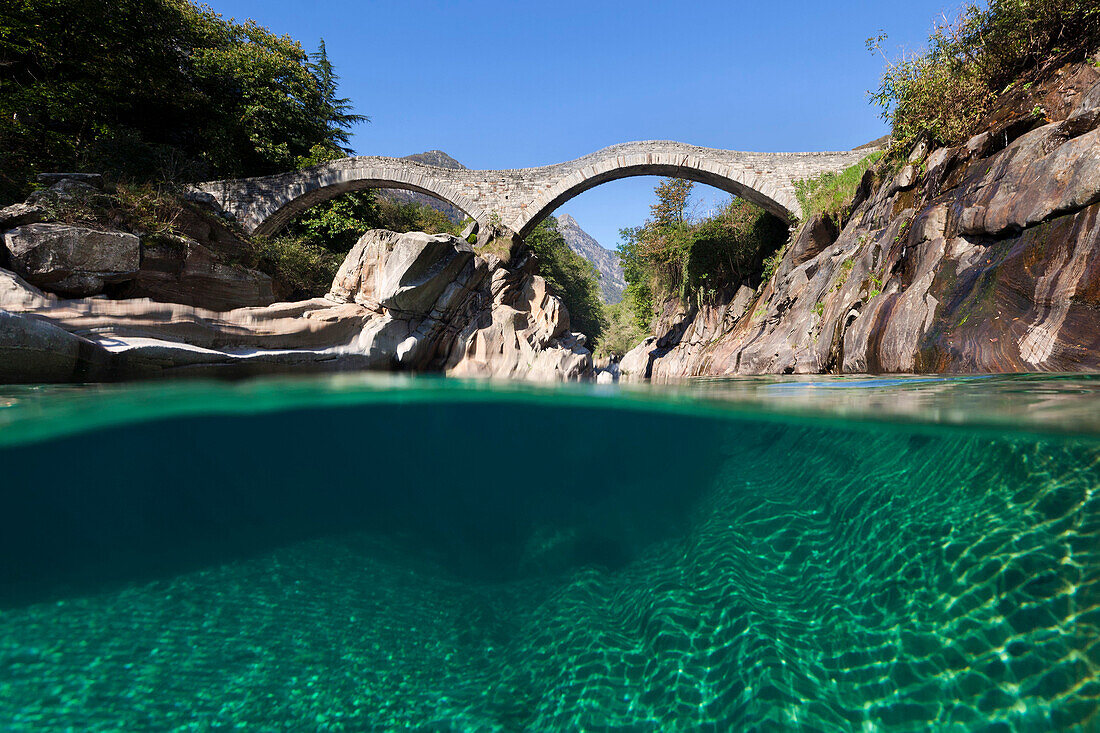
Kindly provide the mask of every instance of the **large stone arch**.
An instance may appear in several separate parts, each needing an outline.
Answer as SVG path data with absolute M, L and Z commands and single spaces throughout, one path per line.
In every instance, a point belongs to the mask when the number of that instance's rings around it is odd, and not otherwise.
M 247 231 L 256 235 L 271 235 L 282 229 L 297 215 L 317 204 L 345 193 L 372 188 L 403 189 L 431 195 L 458 208 L 475 220 L 483 221 L 486 217 L 482 207 L 449 182 L 431 174 L 432 167 L 395 160 L 396 165 L 376 165 L 361 158 L 349 158 L 285 174 L 247 179 L 218 181 L 200 185 L 199 189 L 214 196 L 223 209 L 237 218 Z
M 784 220 L 790 220 L 800 216 L 800 207 L 792 189 L 778 187 L 774 182 L 746 167 L 728 165 L 694 156 L 650 155 L 643 154 L 609 159 L 588 167 L 578 169 L 559 180 L 530 203 L 519 219 L 513 223 L 515 229 L 521 236 L 525 236 L 556 209 L 579 194 L 604 183 L 629 177 L 646 176 L 676 177 L 710 185 L 751 202 Z

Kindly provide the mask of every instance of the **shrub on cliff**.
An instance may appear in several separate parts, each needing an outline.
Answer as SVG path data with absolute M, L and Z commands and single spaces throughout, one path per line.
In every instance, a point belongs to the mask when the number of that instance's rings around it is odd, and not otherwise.
M 437 209 L 417 202 L 402 203 L 389 198 L 380 198 L 373 189 L 346 193 L 310 207 L 291 222 L 286 233 L 290 238 L 312 246 L 319 246 L 340 254 L 348 252 L 366 231 L 378 228 L 399 232 L 420 231 L 433 234 L 440 233 L 459 234 L 463 226 L 451 221 Z M 299 168 L 314 166 L 344 157 L 345 153 L 339 149 L 318 145 L 313 148 L 308 156 L 299 158 Z
M 333 280 L 344 258 L 321 246 L 292 235 L 284 234 L 273 237 L 258 237 L 252 240 L 252 249 L 244 264 L 270 274 L 287 292 L 288 300 L 322 297 L 329 291 Z
M 537 255 L 539 262 L 539 274 L 545 278 L 552 292 L 561 298 L 569 312 L 572 330 L 584 333 L 589 339 L 589 345 L 593 347 L 598 343 L 606 325 L 598 283 L 598 275 L 593 264 L 571 250 L 558 228 L 556 217 L 548 216 L 525 239 L 525 244 Z
M 906 55 L 896 61 L 889 60 L 878 90 L 871 95 L 892 125 L 894 142 L 905 151 L 919 138 L 927 138 L 936 144 L 954 145 L 970 137 L 997 97 L 1023 73 L 1049 62 L 1081 60 L 1100 46 L 1100 5 L 1094 0 L 991 0 L 985 9 L 969 4 L 956 20 L 939 24 L 930 35 L 928 52 Z M 868 41 L 869 48 L 880 52 L 885 34 Z
M 842 228 L 849 213 L 849 209 L 857 189 L 866 171 L 884 154 L 880 150 L 870 154 L 855 164 L 838 173 L 827 172 L 813 178 L 795 181 L 796 195 L 802 210 L 803 221 L 808 221 L 815 215 L 820 213 L 829 217 L 837 224 L 838 228 Z
M 711 301 L 725 286 L 758 282 L 764 258 L 780 247 L 787 237 L 787 224 L 744 199 L 734 198 L 715 214 L 694 221 L 683 213 L 688 198 L 680 195 L 680 189 L 659 184 L 655 190 L 657 201 L 651 208 L 652 218 L 639 227 L 621 230 L 620 258 L 627 283 L 626 292 L 634 308 L 636 325 L 648 329 L 655 301 L 661 297 L 674 296 L 686 303 Z
M 341 150 L 348 140 L 347 128 L 365 118 L 349 113 L 349 102 L 336 96 L 336 78 L 323 47 L 311 57 L 296 40 L 275 34 L 253 22 L 231 22 L 187 0 L 11 0 L 0 13 L 0 200 L 22 199 L 33 174 L 45 170 L 93 170 L 135 180 L 187 180 L 258 175 L 289 170 L 317 144 Z
M 644 326 L 639 325 L 636 315 L 638 309 L 628 292 L 619 303 L 604 304 L 604 316 L 607 324 L 594 352 L 598 356 L 623 356 L 649 335 L 648 323 Z

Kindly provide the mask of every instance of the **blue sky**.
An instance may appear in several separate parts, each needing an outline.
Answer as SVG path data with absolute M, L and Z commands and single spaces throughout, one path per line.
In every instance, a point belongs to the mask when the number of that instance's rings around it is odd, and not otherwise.
M 699 2 L 507 2 L 503 0 L 428 1 L 424 0 L 209 0 L 212 8 L 226 17 L 251 18 L 277 32 L 292 35 L 312 51 L 322 36 L 341 79 L 341 93 L 373 121 L 356 129 L 353 144 L 358 153 L 398 156 L 440 148 L 470 168 L 516 168 L 567 161 L 617 142 L 650 139 L 671 139 L 698 145 L 740 150 L 793 151 L 849 149 L 886 133 L 886 127 L 865 92 L 877 86 L 884 60 L 867 52 L 865 39 L 885 30 L 890 51 L 921 48 L 936 17 L 957 12 L 958 3 L 922 0 Z M 655 178 L 618 180 L 592 189 L 561 207 L 606 247 L 616 247 L 619 228 L 639 224 L 647 217 Z M 696 206 L 703 212 L 726 194 L 697 185 Z

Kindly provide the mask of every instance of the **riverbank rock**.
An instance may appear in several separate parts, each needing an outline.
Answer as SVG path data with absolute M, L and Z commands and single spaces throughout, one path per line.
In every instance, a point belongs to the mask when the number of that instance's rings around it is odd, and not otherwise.
M 93 295 L 102 292 L 106 284 L 122 282 L 134 278 L 140 265 L 140 240 L 135 235 L 120 231 L 50 223 L 36 223 L 19 226 L 4 233 L 3 240 L 10 268 L 32 284 L 48 288 L 55 292 L 73 295 Z
M 0 270 L 0 309 L 22 321 L 51 327 L 45 335 L 25 327 L 0 348 L 0 358 L 7 364 L 6 381 L 66 381 L 68 360 L 50 370 L 36 371 L 32 339 L 73 337 L 97 355 L 95 379 L 130 379 L 172 374 L 240 376 L 281 371 L 372 369 L 542 380 L 572 380 L 592 377 L 592 359 L 580 336 L 569 331 L 568 311 L 548 290 L 544 279 L 533 273 L 533 261 L 525 254 L 515 266 L 505 266 L 495 256 L 481 257 L 469 244 L 451 235 L 402 234 L 377 229 L 364 235 L 342 264 L 328 297 L 219 311 L 143 298 L 121 299 L 97 298 L 66 300 L 41 291 L 10 271 Z
M 119 299 L 143 297 L 215 310 L 265 305 L 293 296 L 293 286 L 241 263 L 264 261 L 256 246 L 213 204 L 189 201 L 186 197 L 141 188 L 124 190 L 106 185 L 99 174 L 41 174 L 38 181 L 50 186 L 33 192 L 25 202 L 0 209 L 0 232 L 10 233 L 16 252 L 9 252 L 10 246 L 0 246 L 0 267 L 13 270 L 47 292 L 68 297 L 99 295 Z M 157 222 L 148 221 L 147 208 L 157 209 Z M 109 261 L 122 253 L 126 256 L 125 266 Z M 132 261 L 135 251 L 139 264 L 135 268 Z
M 216 311 L 222 311 L 251 306 L 272 304 L 278 300 L 272 278 L 264 273 L 242 266 L 223 263 L 210 249 L 187 237 L 161 237 L 143 245 L 140 268 L 128 285 L 114 294 L 120 298 L 149 298 L 156 301 L 183 304 Z
M 105 349 L 85 339 L 78 337 L 51 323 L 31 317 L 25 317 L 0 310 L 0 383 L 33 381 L 48 382 L 84 382 L 106 378 L 110 371 L 111 356 Z
M 985 123 L 985 130 L 960 146 L 931 150 L 919 145 L 899 171 L 882 166 L 867 173 L 843 230 L 836 236 L 815 219 L 803 227 L 786 250 L 773 278 L 754 294 L 748 308 L 733 307 L 736 294 L 726 291 L 714 302 L 672 318 L 663 315 L 681 307 L 665 304 L 655 335 L 622 359 L 623 375 L 658 379 L 700 375 L 779 373 L 1100 371 L 1100 132 L 1100 71 L 1086 64 L 1066 66 L 1032 89 L 1007 95 Z

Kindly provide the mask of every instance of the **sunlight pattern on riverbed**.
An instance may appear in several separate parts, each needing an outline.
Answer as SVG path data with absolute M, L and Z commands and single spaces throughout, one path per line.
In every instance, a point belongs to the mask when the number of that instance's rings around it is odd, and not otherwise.
M 327 381 L 12 391 L 0 413 L 0 461 L 0 727 L 18 730 L 181 728 L 515 730 L 760 730 L 1095 729 L 1100 720 L 1100 432 L 1073 417 L 1095 407 L 1096 380 L 990 379 L 878 384 L 816 378 L 812 384 L 771 380 L 693 383 L 655 392 L 580 388 L 551 390 L 405 379 L 352 387 Z M 984 403 L 968 425 L 951 407 Z

